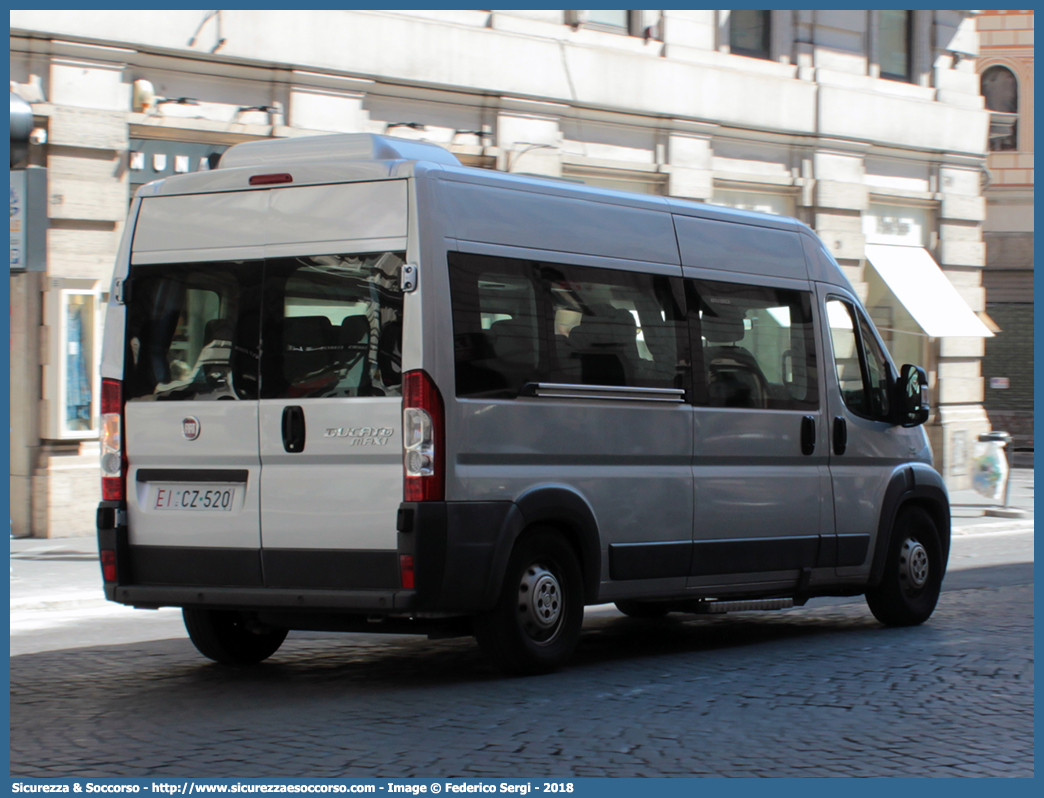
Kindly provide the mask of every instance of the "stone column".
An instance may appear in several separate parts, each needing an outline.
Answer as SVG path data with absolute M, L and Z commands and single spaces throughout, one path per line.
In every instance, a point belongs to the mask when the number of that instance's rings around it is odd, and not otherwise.
M 981 365 L 985 350 L 985 339 L 976 337 L 940 338 L 937 351 L 937 419 L 930 431 L 937 466 L 951 489 L 971 488 L 973 469 L 972 459 L 979 434 L 991 428 L 983 406 L 984 388 Z M 973 311 L 985 311 L 985 292 L 982 286 L 982 270 L 985 264 L 985 246 L 982 239 L 982 223 L 985 217 L 985 200 L 980 196 L 980 168 L 945 166 L 939 169 L 940 207 L 938 261 L 944 273 Z

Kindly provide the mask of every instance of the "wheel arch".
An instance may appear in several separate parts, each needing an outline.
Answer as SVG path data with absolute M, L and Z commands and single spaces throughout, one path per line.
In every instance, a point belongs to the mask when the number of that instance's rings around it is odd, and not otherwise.
M 586 499 L 572 488 L 560 485 L 540 485 L 528 489 L 514 500 L 516 512 L 511 512 L 510 527 L 499 539 L 493 562 L 493 567 L 486 595 L 487 605 L 492 606 L 499 594 L 511 552 L 518 538 L 526 531 L 537 526 L 548 526 L 560 532 L 576 553 L 583 580 L 585 604 L 595 603 L 600 582 L 601 546 L 595 514 Z
M 942 550 L 944 569 L 948 558 L 951 537 L 950 508 L 947 491 L 940 475 L 928 466 L 914 466 L 904 467 L 894 474 L 886 490 L 879 521 L 868 587 L 876 587 L 881 584 L 887 555 L 896 519 L 904 508 L 911 506 L 921 507 L 931 516 L 939 533 Z

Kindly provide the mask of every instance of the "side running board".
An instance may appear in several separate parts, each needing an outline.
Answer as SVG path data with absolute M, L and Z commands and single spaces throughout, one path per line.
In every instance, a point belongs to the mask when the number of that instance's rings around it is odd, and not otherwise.
M 790 598 L 726 601 L 699 601 L 687 611 L 697 614 L 722 614 L 730 612 L 780 610 L 794 607 L 794 600 Z

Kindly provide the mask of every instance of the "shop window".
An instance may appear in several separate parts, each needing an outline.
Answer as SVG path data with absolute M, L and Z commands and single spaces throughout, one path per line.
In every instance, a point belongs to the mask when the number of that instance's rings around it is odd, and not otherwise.
M 729 36 L 730 52 L 741 55 L 766 59 L 770 59 L 771 12 L 767 10 L 732 10 L 729 17 Z
M 45 295 L 45 317 L 52 349 L 44 367 L 43 393 L 47 409 L 43 419 L 43 437 L 50 439 L 89 439 L 97 436 L 99 416 L 99 366 L 102 316 L 99 293 L 91 280 L 54 278 L 52 288 Z

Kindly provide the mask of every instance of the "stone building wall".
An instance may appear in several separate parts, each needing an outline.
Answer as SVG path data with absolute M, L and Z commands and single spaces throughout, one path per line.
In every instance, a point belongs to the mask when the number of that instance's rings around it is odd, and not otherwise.
M 60 14 L 29 10 L 11 12 L 11 87 L 32 103 L 37 124 L 49 137 L 34 155 L 51 169 L 49 278 L 88 281 L 100 295 L 107 292 L 131 186 L 158 175 L 153 162 L 131 153 L 130 141 L 149 140 L 227 146 L 252 139 L 343 132 L 385 133 L 440 143 L 469 165 L 579 179 L 598 185 L 792 214 L 815 227 L 863 297 L 867 296 L 865 220 L 886 206 L 927 214 L 926 246 L 973 311 L 985 309 L 982 174 L 988 118 L 978 91 L 976 19 L 963 11 L 913 11 L 908 80 L 882 79 L 881 11 L 771 11 L 769 50 L 762 59 L 731 53 L 729 11 L 631 11 L 623 28 L 594 23 L 585 11 L 67 11 Z M 952 442 L 989 428 L 982 406 L 982 339 L 926 340 L 924 350 L 937 410 L 931 428 L 938 465 L 956 488 L 968 482 L 967 448 Z M 53 482 L 33 495 L 54 497 L 70 439 L 51 440 L 56 425 L 48 421 L 35 479 Z M 53 420 L 56 383 L 46 383 L 40 412 Z M 40 521 L 33 531 L 42 535 L 56 525 Z M 57 507 L 33 516 L 58 518 Z M 154 95 L 151 102 L 141 102 L 145 85 Z M 45 319 L 42 340 L 54 341 Z
M 991 181 L 986 189 L 987 211 L 983 236 L 987 249 L 983 283 L 987 293 L 987 312 L 1002 330 L 986 343 L 983 371 L 986 382 L 984 402 L 993 427 L 1013 433 L 1020 463 L 1031 464 L 1034 422 L 1033 380 L 1034 236 L 1034 10 L 989 10 L 977 19 L 982 51 L 977 68 L 980 74 L 996 66 L 1010 70 L 1017 82 L 1017 125 L 1015 149 L 992 150 L 986 159 Z

